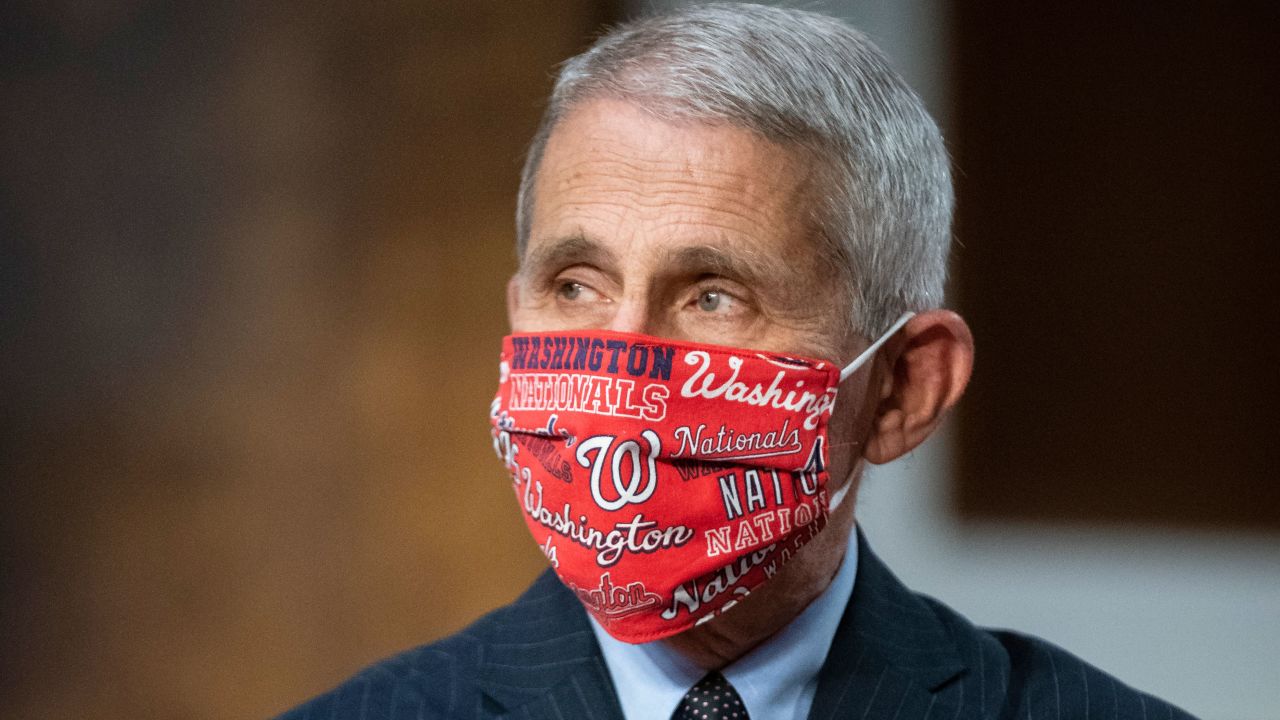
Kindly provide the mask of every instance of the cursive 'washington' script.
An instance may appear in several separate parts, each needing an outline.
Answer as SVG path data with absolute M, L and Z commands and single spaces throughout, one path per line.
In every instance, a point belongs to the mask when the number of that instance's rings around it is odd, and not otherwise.
M 689 365 L 698 366 L 681 388 L 682 397 L 702 397 L 710 399 L 722 398 L 727 401 L 759 407 L 769 406 L 790 411 L 800 411 L 805 413 L 804 427 L 808 430 L 814 429 L 822 415 L 830 412 L 834 405 L 836 394 L 836 388 L 825 389 L 821 394 L 799 389 L 804 385 L 802 380 L 795 381 L 795 387 L 784 392 L 780 387 L 786 378 L 786 370 L 779 370 L 770 385 L 766 387 L 758 383 L 751 385 L 738 380 L 738 374 L 743 362 L 741 358 L 728 355 L 727 362 L 731 373 L 718 383 L 717 375 L 711 371 L 711 354 L 705 351 L 695 350 L 685 354 L 684 362 Z

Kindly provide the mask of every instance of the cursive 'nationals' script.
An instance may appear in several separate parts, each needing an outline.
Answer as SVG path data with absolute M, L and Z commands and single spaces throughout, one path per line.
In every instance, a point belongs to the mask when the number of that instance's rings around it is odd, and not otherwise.
M 804 383 L 803 379 L 794 381 L 794 388 L 783 391 L 782 385 L 786 379 L 786 370 L 779 370 L 770 385 L 748 384 L 737 379 L 743 360 L 733 355 L 726 358 L 730 373 L 721 381 L 712 369 L 712 358 L 710 352 L 695 350 L 687 353 L 683 359 L 686 364 L 697 367 L 681 388 L 681 395 L 686 398 L 699 397 L 711 399 L 722 398 L 727 401 L 759 407 L 770 407 L 805 413 L 804 428 L 810 430 L 814 429 L 822 415 L 830 412 L 835 403 L 836 388 L 824 389 L 820 394 L 801 389 Z

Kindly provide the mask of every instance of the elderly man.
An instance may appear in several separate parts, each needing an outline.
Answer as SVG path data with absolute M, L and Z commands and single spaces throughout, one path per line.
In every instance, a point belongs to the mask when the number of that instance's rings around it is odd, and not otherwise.
M 1049 644 L 1016 633 L 980 631 L 945 606 L 904 589 L 854 530 L 856 489 L 865 463 L 886 463 L 922 444 L 961 396 L 970 374 L 974 344 L 964 320 L 941 307 L 953 205 L 947 158 L 937 127 L 914 95 L 864 36 L 834 20 L 803 11 L 712 4 L 616 28 L 564 67 L 525 166 L 518 211 L 519 271 L 507 286 L 510 322 L 491 419 L 496 450 L 507 465 L 529 529 L 553 567 L 521 597 L 458 634 L 378 665 L 290 714 L 295 718 L 806 718 L 1187 717 Z

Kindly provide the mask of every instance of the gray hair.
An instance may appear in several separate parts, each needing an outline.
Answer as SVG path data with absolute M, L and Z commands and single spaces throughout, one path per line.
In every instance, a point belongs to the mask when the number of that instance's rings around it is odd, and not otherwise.
M 822 173 L 826 191 L 814 210 L 822 241 L 848 285 L 851 329 L 869 337 L 882 333 L 903 312 L 929 309 L 942 305 L 951 232 L 953 197 L 948 160 L 941 134 L 920 100 L 866 36 L 834 18 L 806 11 L 735 3 L 714 3 L 642 19 L 612 29 L 585 52 L 564 63 L 523 169 L 517 211 L 517 251 L 522 258 L 528 241 L 534 200 L 533 186 L 547 141 L 558 121 L 585 99 L 607 97 L 631 102 L 660 119 L 732 124 L 798 151 Z

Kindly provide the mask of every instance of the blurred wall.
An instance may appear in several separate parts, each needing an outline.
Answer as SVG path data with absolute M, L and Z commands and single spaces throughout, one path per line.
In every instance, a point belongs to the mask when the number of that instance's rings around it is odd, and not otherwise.
M 3 458 L 0 718 L 256 718 L 278 712 L 391 652 L 436 638 L 513 597 L 544 565 L 519 522 L 503 472 L 489 449 L 486 410 L 495 386 L 497 346 L 505 330 L 502 287 L 511 271 L 514 196 L 523 149 L 538 118 L 554 64 L 581 48 L 611 13 L 600 2 L 404 2 L 368 7 L 293 0 L 284 3 L 8 2 L 0 12 L 0 405 Z

